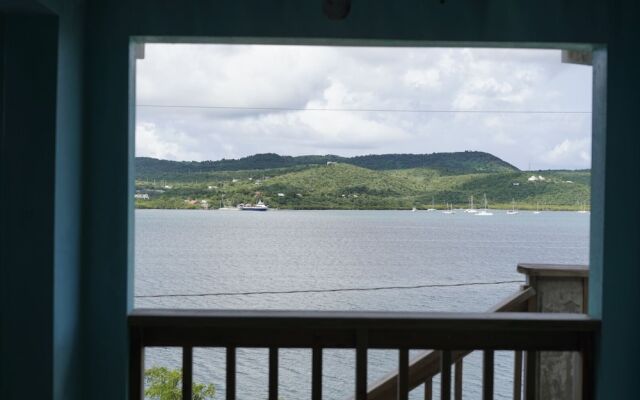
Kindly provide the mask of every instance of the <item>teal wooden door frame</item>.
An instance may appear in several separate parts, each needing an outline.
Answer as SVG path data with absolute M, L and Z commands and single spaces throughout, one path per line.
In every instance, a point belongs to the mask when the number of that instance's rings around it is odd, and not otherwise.
M 633 67 L 638 65 L 638 56 L 629 50 L 639 39 L 633 28 L 638 9 L 631 0 L 610 5 L 596 0 L 519 2 L 494 0 L 451 0 L 447 2 L 420 0 L 362 2 L 355 0 L 348 18 L 340 21 L 329 20 L 323 15 L 320 2 L 291 0 L 242 0 L 231 2 L 188 0 L 179 2 L 143 0 L 97 0 L 89 3 L 87 18 L 86 92 L 87 96 L 87 139 L 85 147 L 85 190 L 92 195 L 84 220 L 84 287 L 85 364 L 93 366 L 85 381 L 92 398 L 116 399 L 126 397 L 126 316 L 132 306 L 133 238 L 133 80 L 134 76 L 131 43 L 139 40 L 164 41 L 246 43 L 293 43 L 351 45 L 480 46 L 594 49 L 593 166 L 592 188 L 590 313 L 603 320 L 597 371 L 599 398 L 627 398 L 634 385 L 632 360 L 640 355 L 640 348 L 632 338 L 638 330 L 639 319 L 630 318 L 640 300 L 634 283 L 639 281 L 637 244 L 639 216 L 636 207 L 627 207 L 638 191 L 633 182 L 640 182 L 640 170 L 635 164 L 640 139 L 633 132 L 640 88 Z M 90 390 L 100 386 L 100 394 Z

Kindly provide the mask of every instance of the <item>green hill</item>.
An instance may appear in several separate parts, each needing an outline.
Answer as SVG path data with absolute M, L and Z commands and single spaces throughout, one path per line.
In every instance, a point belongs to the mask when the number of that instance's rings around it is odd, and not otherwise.
M 338 162 L 375 170 L 388 170 L 418 168 L 429 168 L 446 174 L 512 172 L 519 170 L 512 165 L 488 153 L 473 151 L 464 152 L 421 154 L 394 154 L 370 155 L 351 157 L 343 157 L 332 155 L 283 156 L 271 153 L 258 154 L 238 159 L 199 162 L 193 161 L 176 161 L 162 160 L 145 157 L 138 157 L 135 162 L 136 174 L 139 179 L 168 179 L 172 180 L 191 179 L 196 176 L 219 176 L 223 172 L 271 170 L 280 170 L 286 172 L 292 169 L 314 165 L 325 165 L 329 162 Z
M 442 208 L 447 203 L 452 203 L 456 206 L 465 207 L 472 195 L 476 200 L 476 206 L 485 193 L 492 207 L 510 207 L 513 199 L 519 208 L 551 207 L 556 209 L 580 207 L 590 197 L 589 172 L 579 171 L 553 171 L 535 172 L 536 181 L 529 181 L 532 172 L 519 172 L 449 175 L 425 168 L 387 171 L 374 171 L 345 164 L 309 168 L 305 170 L 282 175 L 270 180 L 261 186 L 264 198 L 279 206 L 298 208 L 308 208 L 309 203 L 315 208 L 374 208 L 429 208 L 432 201 Z M 283 193 L 285 197 L 274 197 L 274 193 Z
M 498 159 L 485 153 L 470 152 L 421 158 L 438 161 L 438 168 L 387 168 L 394 155 L 383 157 L 366 156 L 366 163 L 377 161 L 377 168 L 366 168 L 349 163 L 337 162 L 332 163 L 282 166 L 278 168 L 223 171 L 178 172 L 175 168 L 168 171 L 157 169 L 152 180 L 141 176 L 136 182 L 137 192 L 146 194 L 151 198 L 138 200 L 136 205 L 141 208 L 200 208 L 204 203 L 216 209 L 224 199 L 226 206 L 255 201 L 260 198 L 273 208 L 308 209 L 405 209 L 413 207 L 428 208 L 434 200 L 436 207 L 443 208 L 448 202 L 463 208 L 468 204 L 470 196 L 474 196 L 477 206 L 485 193 L 492 208 L 509 208 L 513 198 L 519 208 L 579 209 L 590 197 L 590 171 L 519 171 Z M 414 156 L 396 158 L 395 162 L 410 166 Z M 183 163 L 155 163 L 155 167 L 169 165 L 182 167 Z M 464 173 L 453 173 L 457 168 Z M 485 157 L 486 163 L 478 162 Z

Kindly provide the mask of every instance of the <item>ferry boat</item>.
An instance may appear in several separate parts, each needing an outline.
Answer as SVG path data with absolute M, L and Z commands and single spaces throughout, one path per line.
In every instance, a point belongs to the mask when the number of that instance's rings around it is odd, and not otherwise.
M 237 208 L 242 211 L 267 211 L 269 207 L 260 200 L 257 204 L 253 205 L 254 204 L 238 204 Z

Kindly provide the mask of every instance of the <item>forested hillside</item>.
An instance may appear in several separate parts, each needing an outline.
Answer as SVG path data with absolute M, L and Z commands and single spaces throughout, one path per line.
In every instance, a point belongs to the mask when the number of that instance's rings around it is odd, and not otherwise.
M 135 164 L 137 177 L 141 179 L 164 179 L 179 180 L 184 178 L 191 179 L 196 175 L 214 174 L 221 172 L 253 170 L 279 169 L 315 165 L 325 165 L 329 162 L 338 162 L 362 167 L 373 170 L 385 170 L 419 168 L 427 168 L 450 174 L 455 174 L 481 172 L 485 173 L 518 171 L 515 167 L 493 155 L 483 152 L 467 151 L 465 152 L 421 154 L 390 154 L 343 157 L 332 155 L 283 156 L 271 153 L 258 154 L 238 159 L 224 159 L 217 161 L 173 161 L 142 157 L 138 157 Z
M 212 162 L 177 162 L 144 158 L 137 159 L 137 195 L 136 206 L 140 208 L 217 208 L 221 205 L 234 206 L 239 203 L 251 203 L 261 199 L 272 208 L 305 209 L 388 209 L 429 208 L 434 204 L 436 208 L 444 208 L 448 203 L 465 208 L 473 195 L 478 206 L 486 193 L 490 208 L 510 208 L 513 200 L 520 209 L 579 209 L 584 207 L 590 196 L 590 171 L 521 171 L 491 154 L 478 152 L 422 154 L 420 155 L 377 155 L 346 158 L 335 156 L 314 156 L 292 157 L 269 154 L 256 155 L 237 160 L 224 160 Z

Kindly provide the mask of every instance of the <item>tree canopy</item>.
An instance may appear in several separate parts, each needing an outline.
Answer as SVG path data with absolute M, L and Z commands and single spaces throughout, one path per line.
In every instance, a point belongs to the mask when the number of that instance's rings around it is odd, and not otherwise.
M 181 384 L 182 380 L 182 373 L 181 369 L 170 369 L 163 367 L 155 367 L 145 371 L 145 397 L 154 400 L 182 400 Z M 198 383 L 194 382 L 192 386 L 193 390 L 193 395 L 192 400 L 210 400 L 214 399 L 216 391 L 214 385 Z

